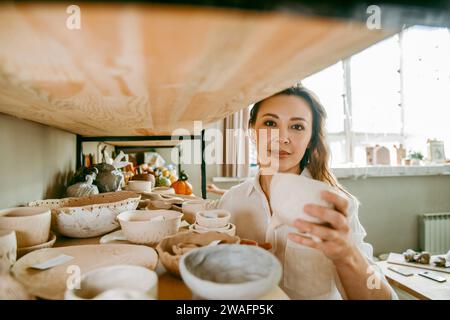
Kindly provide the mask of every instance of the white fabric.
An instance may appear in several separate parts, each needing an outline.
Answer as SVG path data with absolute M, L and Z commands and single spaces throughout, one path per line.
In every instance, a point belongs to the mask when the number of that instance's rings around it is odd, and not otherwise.
M 245 239 L 250 239 L 259 242 L 270 242 L 272 246 L 272 251 L 278 258 L 283 266 L 283 276 L 280 286 L 288 295 L 292 299 L 346 299 L 345 294 L 333 263 L 320 251 L 303 246 L 288 239 L 286 234 L 296 230 L 279 222 L 276 217 L 271 215 L 270 207 L 266 197 L 261 188 L 258 176 L 233 187 L 222 196 L 218 205 L 219 208 L 228 210 L 231 214 L 231 222 L 236 225 L 237 235 Z M 391 299 L 398 299 L 394 290 L 390 287 L 380 269 L 373 260 L 373 247 L 364 241 L 366 233 L 358 218 L 358 203 L 353 198 L 350 202 L 348 215 L 352 239 L 367 259 L 373 270 L 379 274 L 381 279 L 391 290 Z M 306 168 L 301 175 L 311 178 L 310 172 Z

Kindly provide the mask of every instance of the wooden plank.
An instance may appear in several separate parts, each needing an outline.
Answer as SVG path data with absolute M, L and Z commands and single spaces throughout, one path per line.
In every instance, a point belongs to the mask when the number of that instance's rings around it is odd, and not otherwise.
M 400 265 L 414 267 L 418 269 L 422 269 L 435 271 L 439 272 L 448 273 L 450 274 L 450 268 L 438 267 L 436 267 L 433 263 L 427 264 L 422 264 L 406 262 L 402 254 L 392 253 L 390 253 L 387 262 L 391 264 L 395 264 Z M 433 261 L 433 259 L 438 256 L 432 256 L 430 260 Z
M 369 30 L 364 23 L 278 12 L 257 12 L 232 9 L 186 6 L 172 6 L 137 4 L 81 4 L 81 30 L 69 30 L 66 26 L 66 4 L 0 4 L 0 112 L 49 125 L 86 136 L 170 135 L 175 128 L 183 128 L 193 133 L 193 121 L 200 120 L 206 126 L 259 100 L 294 84 L 303 78 L 375 43 L 395 32 L 387 29 Z

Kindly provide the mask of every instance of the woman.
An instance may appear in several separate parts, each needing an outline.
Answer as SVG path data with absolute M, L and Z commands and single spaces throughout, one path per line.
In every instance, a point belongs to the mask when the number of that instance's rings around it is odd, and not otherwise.
M 239 236 L 261 242 L 271 242 L 272 251 L 283 264 L 283 276 L 281 286 L 291 299 L 395 299 L 396 295 L 372 260 L 372 246 L 363 242 L 366 234 L 358 219 L 358 201 L 339 184 L 328 167 L 329 152 L 326 145 L 325 128 L 326 112 L 316 97 L 308 90 L 302 87 L 294 87 L 283 91 L 255 104 L 250 113 L 249 126 L 256 138 L 259 163 L 265 155 L 279 164 L 275 171 L 296 174 L 325 182 L 340 191 L 341 196 L 334 193 L 324 191 L 321 197 L 334 205 L 334 210 L 312 204 L 305 206 L 304 211 L 308 214 L 328 222 L 327 226 L 314 224 L 300 219 L 296 220 L 293 226 L 282 225 L 272 214 L 269 201 L 270 197 L 270 183 L 274 172 L 260 165 L 260 171 L 256 177 L 232 188 L 224 194 L 219 203 L 219 207 L 230 211 Z M 299 232 L 317 237 L 322 241 L 315 241 L 299 234 Z M 286 192 L 301 192 L 301 190 L 290 190 Z

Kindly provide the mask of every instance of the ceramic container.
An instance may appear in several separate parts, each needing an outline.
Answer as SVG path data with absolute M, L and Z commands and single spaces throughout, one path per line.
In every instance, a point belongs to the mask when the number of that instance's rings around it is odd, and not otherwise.
M 155 272 L 140 266 L 130 265 L 116 265 L 114 266 L 104 267 L 95 269 L 84 274 L 81 279 L 79 289 L 73 289 L 65 291 L 65 300 L 109 299 L 119 300 L 130 299 L 157 299 L 157 289 L 158 279 Z
M 152 187 L 152 182 L 150 181 L 136 180 L 132 180 L 128 182 L 127 190 L 129 191 L 144 192 L 150 192 Z
M 24 207 L 18 207 L 16 208 L 12 208 L 0 210 L 0 229 L 15 230 L 17 241 L 17 247 L 19 248 L 37 245 L 47 242 L 49 235 L 51 220 L 51 212 L 49 208 L 43 207 L 38 208 Z
M 160 242 L 156 248 L 161 262 L 167 271 L 180 278 L 179 267 L 179 261 L 182 255 L 193 249 L 209 245 L 214 241 L 220 241 L 220 244 L 235 244 L 240 242 L 240 238 L 236 236 L 230 236 L 226 234 L 217 232 L 195 233 L 197 232 L 188 231 L 190 232 L 184 232 L 171 236 L 165 238 Z
M 253 246 L 232 244 L 228 245 L 208 246 L 193 250 L 183 255 L 180 261 L 180 273 L 185 283 L 192 291 L 197 298 L 223 300 L 258 299 L 277 287 L 281 278 L 282 270 L 281 264 L 274 255 L 267 251 L 258 247 Z
M 230 220 L 230 214 L 228 211 L 220 209 L 215 209 L 211 210 L 203 210 L 196 213 L 196 223 L 200 226 L 208 228 L 221 228 L 227 226 Z
M 327 207 L 332 208 L 331 204 L 321 198 L 321 191 L 325 190 L 337 193 L 337 190 L 323 182 L 311 179 L 307 177 L 291 174 L 280 173 L 273 176 L 270 187 L 270 202 L 273 213 L 281 223 L 288 225 L 293 225 L 295 219 L 303 219 L 315 223 L 323 223 L 320 219 L 311 216 L 305 213 L 303 209 L 306 204 L 315 204 Z
M 16 255 L 17 247 L 16 235 L 14 230 L 0 230 L 0 273 L 7 273 L 12 266 L 15 262 L 17 257 Z
M 134 192 L 124 191 L 105 193 L 97 195 L 80 198 L 48 199 L 31 202 L 28 205 L 32 207 L 46 206 L 52 208 L 52 229 L 61 234 L 68 237 L 79 238 L 88 238 L 103 235 L 117 229 L 119 225 L 116 219 L 117 215 L 122 212 L 136 209 L 140 200 L 140 195 Z
M 157 187 L 152 190 L 152 193 L 163 194 L 175 194 L 175 190 L 173 188 L 169 187 Z
M 54 233 L 50 231 L 50 233 L 48 241 L 44 243 L 37 245 L 28 247 L 18 248 L 17 251 L 17 258 L 19 258 L 30 252 L 37 250 L 43 249 L 45 248 L 49 248 L 53 247 L 54 243 L 55 243 L 57 238 L 55 234 Z
M 152 245 L 156 244 L 164 238 L 164 237 L 172 235 L 176 233 L 180 227 L 182 214 L 176 211 L 170 210 L 132 210 L 119 214 L 118 219 L 124 234 L 128 241 L 139 244 L 147 244 Z
M 187 201 L 182 204 L 182 211 L 184 215 L 184 219 L 189 223 L 191 224 L 195 222 L 197 212 L 201 211 L 206 210 L 208 206 L 208 202 L 204 200 L 189 200 L 191 201 Z
M 207 228 L 200 226 L 197 224 L 193 224 L 189 226 L 189 230 L 192 231 L 199 233 L 203 233 L 212 231 L 224 233 L 228 235 L 233 236 L 236 234 L 236 228 L 234 224 L 229 223 L 226 227 L 218 228 Z

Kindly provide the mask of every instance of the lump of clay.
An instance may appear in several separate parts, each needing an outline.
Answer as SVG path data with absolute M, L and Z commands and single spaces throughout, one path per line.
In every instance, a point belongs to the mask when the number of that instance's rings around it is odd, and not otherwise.
M 86 197 L 92 195 L 98 194 L 99 192 L 97 186 L 93 184 L 94 181 L 96 177 L 96 172 L 98 172 L 98 170 L 94 168 L 97 171 L 85 176 L 86 181 L 84 182 L 79 182 L 75 184 L 68 187 L 66 192 L 68 197 Z
M 429 253 L 424 251 L 420 253 L 415 251 L 411 249 L 408 249 L 407 251 L 403 253 L 403 255 L 405 259 L 405 261 L 414 263 L 425 264 L 429 264 L 430 262 L 430 257 L 431 257 Z
M 124 177 L 122 172 L 111 165 L 104 163 L 100 163 L 93 166 L 98 169 L 97 177 L 94 183 L 96 184 L 100 193 L 108 192 L 112 192 L 119 191 L 121 187 L 122 181 L 124 181 Z

